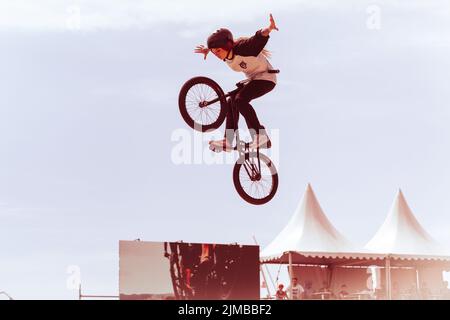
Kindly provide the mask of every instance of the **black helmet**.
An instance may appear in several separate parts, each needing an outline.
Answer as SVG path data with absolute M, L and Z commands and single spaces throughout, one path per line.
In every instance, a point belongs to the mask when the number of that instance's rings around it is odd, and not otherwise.
M 227 48 L 230 46 L 229 42 L 233 42 L 233 38 L 232 33 L 228 29 L 222 28 L 221 28 L 209 36 L 207 40 L 207 45 L 209 49 L 216 48 Z

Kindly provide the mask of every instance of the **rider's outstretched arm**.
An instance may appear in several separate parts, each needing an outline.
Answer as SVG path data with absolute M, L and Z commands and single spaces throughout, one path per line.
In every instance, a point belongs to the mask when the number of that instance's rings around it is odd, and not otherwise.
M 270 15 L 269 20 L 270 23 L 268 27 L 261 30 L 261 33 L 262 35 L 267 37 L 273 29 L 274 30 L 279 30 L 276 25 L 273 17 L 271 13 Z
M 256 56 L 263 50 L 267 43 L 270 37 L 269 35 L 272 30 L 278 30 L 275 24 L 275 21 L 270 13 L 270 23 L 269 27 L 262 29 L 258 30 L 255 35 L 249 38 L 245 38 L 236 42 L 233 50 L 235 54 L 243 56 Z
M 248 38 L 241 39 L 236 42 L 233 49 L 234 54 L 242 56 L 256 56 L 264 49 L 269 39 L 269 35 L 263 37 L 262 30 L 258 30 L 254 35 Z
M 206 60 L 206 58 L 210 50 L 210 49 L 206 47 L 203 45 L 198 45 L 194 51 L 195 53 L 199 53 L 204 55 L 204 60 Z

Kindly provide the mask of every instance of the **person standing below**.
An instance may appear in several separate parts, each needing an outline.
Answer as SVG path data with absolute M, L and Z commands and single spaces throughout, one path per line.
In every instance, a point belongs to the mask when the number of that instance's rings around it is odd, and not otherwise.
M 314 291 L 312 287 L 312 282 L 309 280 L 308 279 L 305 283 L 304 294 L 304 299 L 312 299 L 313 297 L 313 293 Z
M 304 292 L 305 291 L 303 287 L 298 283 L 298 278 L 294 277 L 293 279 L 292 277 L 292 283 L 288 288 L 287 292 L 290 300 L 299 300 L 303 298 Z
M 349 295 L 349 293 L 348 293 L 346 284 L 342 284 L 341 287 L 341 289 L 339 293 L 338 294 L 338 298 L 342 300 L 347 298 Z
M 287 295 L 286 291 L 282 290 L 284 289 L 284 285 L 283 284 L 279 284 L 278 289 L 276 292 L 276 300 L 283 300 L 287 299 Z

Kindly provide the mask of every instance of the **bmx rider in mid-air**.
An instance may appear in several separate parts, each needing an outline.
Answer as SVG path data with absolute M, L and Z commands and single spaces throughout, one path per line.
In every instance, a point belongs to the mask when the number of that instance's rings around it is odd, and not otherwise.
M 235 40 L 232 34 L 228 29 L 222 28 L 210 35 L 207 40 L 207 47 L 200 45 L 196 47 L 195 52 L 203 54 L 205 59 L 210 51 L 218 58 L 224 61 L 233 70 L 237 72 L 244 72 L 249 81 L 238 93 L 235 98 L 236 107 L 245 119 L 252 138 L 250 148 L 254 149 L 259 148 L 270 148 L 271 143 L 265 128 L 261 124 L 254 109 L 250 103 L 251 100 L 260 97 L 273 90 L 276 85 L 277 79 L 272 67 L 268 60 L 270 56 L 269 51 L 264 48 L 268 41 L 270 32 L 278 29 L 271 13 L 270 15 L 270 25 L 266 28 L 258 30 L 253 36 L 248 38 L 244 37 Z M 224 139 L 210 141 L 210 150 L 216 150 L 231 151 L 233 147 L 234 133 L 237 127 L 237 120 L 233 122 L 233 118 L 228 113 L 226 121 L 226 130 Z

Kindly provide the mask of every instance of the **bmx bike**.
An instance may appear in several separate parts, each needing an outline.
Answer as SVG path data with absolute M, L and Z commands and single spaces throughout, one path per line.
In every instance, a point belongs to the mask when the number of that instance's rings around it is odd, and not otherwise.
M 212 131 L 220 127 L 228 115 L 232 117 L 232 121 L 235 125 L 236 133 L 235 131 L 236 143 L 232 149 L 238 152 L 239 157 L 234 166 L 233 173 L 233 180 L 235 188 L 242 199 L 254 205 L 261 205 L 270 201 L 276 193 L 278 186 L 278 175 L 277 170 L 273 162 L 265 155 L 260 152 L 259 148 L 253 149 L 250 148 L 250 143 L 241 140 L 239 136 L 238 123 L 239 111 L 234 101 L 236 96 L 245 85 L 248 80 L 241 81 L 236 84 L 237 88 L 225 94 L 221 87 L 212 79 L 205 77 L 194 77 L 186 82 L 182 87 L 179 94 L 179 110 L 185 122 L 193 129 L 202 132 Z

